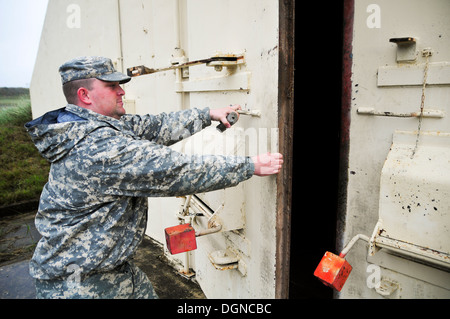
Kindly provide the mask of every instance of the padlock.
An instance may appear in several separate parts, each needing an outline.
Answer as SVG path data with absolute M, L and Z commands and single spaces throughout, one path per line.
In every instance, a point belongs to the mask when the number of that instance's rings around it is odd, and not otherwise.
M 345 283 L 353 267 L 342 257 L 336 255 L 330 252 L 326 252 L 319 264 L 314 273 L 315 276 L 326 285 L 340 291 Z
M 183 224 L 171 227 L 165 229 L 165 235 L 167 247 L 171 254 L 176 254 L 193 250 L 197 248 L 195 231 L 193 227 L 188 223 L 187 224 Z

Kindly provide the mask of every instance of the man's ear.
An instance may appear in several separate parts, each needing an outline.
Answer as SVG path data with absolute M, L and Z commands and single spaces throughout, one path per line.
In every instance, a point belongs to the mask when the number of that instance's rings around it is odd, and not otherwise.
M 89 92 L 86 88 L 82 87 L 80 87 L 77 91 L 77 95 L 80 101 L 84 103 L 84 104 L 88 104 L 88 105 L 92 103 L 89 96 Z

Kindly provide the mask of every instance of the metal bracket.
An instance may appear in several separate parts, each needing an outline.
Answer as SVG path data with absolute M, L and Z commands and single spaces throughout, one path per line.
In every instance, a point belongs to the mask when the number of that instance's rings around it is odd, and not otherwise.
M 247 266 L 237 254 L 229 249 L 225 250 L 220 250 L 211 252 L 208 257 L 215 268 L 219 270 L 227 270 L 236 269 L 240 272 L 242 276 L 247 276 Z
M 389 39 L 389 42 L 396 43 L 397 45 L 397 62 L 409 62 L 407 63 L 415 62 L 417 58 L 416 45 L 416 38 L 410 37 L 404 37 L 400 38 L 393 38 Z
M 382 296 L 387 297 L 387 296 L 391 296 L 399 287 L 399 286 L 398 282 L 386 278 L 382 278 L 379 284 L 375 287 L 375 291 Z

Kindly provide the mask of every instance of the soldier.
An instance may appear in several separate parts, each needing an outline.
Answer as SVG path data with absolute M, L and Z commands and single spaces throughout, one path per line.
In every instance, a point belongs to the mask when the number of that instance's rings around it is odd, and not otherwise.
M 191 109 L 168 114 L 150 115 L 127 115 L 123 106 L 122 98 L 125 93 L 120 85 L 129 82 L 131 78 L 115 70 L 110 59 L 99 57 L 82 57 L 67 62 L 60 67 L 63 89 L 68 105 L 60 109 L 50 112 L 24 125 L 39 151 L 51 164 L 49 179 L 43 190 L 35 223 L 42 237 L 36 248 L 30 264 L 30 274 L 35 279 L 37 298 L 158 298 L 146 274 L 133 264 L 132 258 L 144 235 L 147 223 L 147 197 L 178 196 L 210 191 L 233 186 L 255 175 L 264 176 L 278 173 L 283 163 L 282 155 L 277 153 L 250 157 L 239 157 L 204 155 L 189 155 L 178 153 L 167 147 L 183 138 L 174 132 L 188 132 L 192 135 L 211 124 L 211 120 L 220 121 L 230 128 L 225 116 L 241 107 L 237 106 L 218 109 Z

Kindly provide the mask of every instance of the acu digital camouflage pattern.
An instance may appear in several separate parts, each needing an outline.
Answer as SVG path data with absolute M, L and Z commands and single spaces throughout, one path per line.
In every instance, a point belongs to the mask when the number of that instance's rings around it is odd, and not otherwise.
M 94 274 L 81 277 L 78 274 L 74 266 L 74 273 L 65 280 L 36 280 L 36 298 L 39 299 L 159 299 L 153 287 L 146 274 L 131 262 L 128 262 L 112 271 Z
M 131 259 L 142 239 L 147 225 L 147 197 L 160 196 L 174 196 L 205 192 L 237 185 L 254 174 L 254 166 L 250 158 L 205 155 L 201 156 L 177 153 L 167 146 L 211 124 L 208 108 L 202 110 L 194 109 L 166 114 L 140 116 L 136 115 L 126 115 L 117 120 L 71 104 L 64 108 L 50 112 L 39 118 L 26 124 L 28 132 L 41 154 L 52 163 L 48 181 L 43 190 L 36 219 L 36 226 L 42 237 L 37 246 L 30 264 L 30 276 L 40 280 L 66 279 L 74 272 L 74 266 L 81 276 L 115 269 Z
M 69 61 L 63 64 L 59 69 L 60 74 L 61 76 L 62 84 L 75 80 L 95 78 L 105 81 L 119 82 L 121 84 L 128 83 L 132 78 L 116 71 L 113 66 L 111 59 L 103 57 L 89 56 L 91 57 L 80 57 Z

